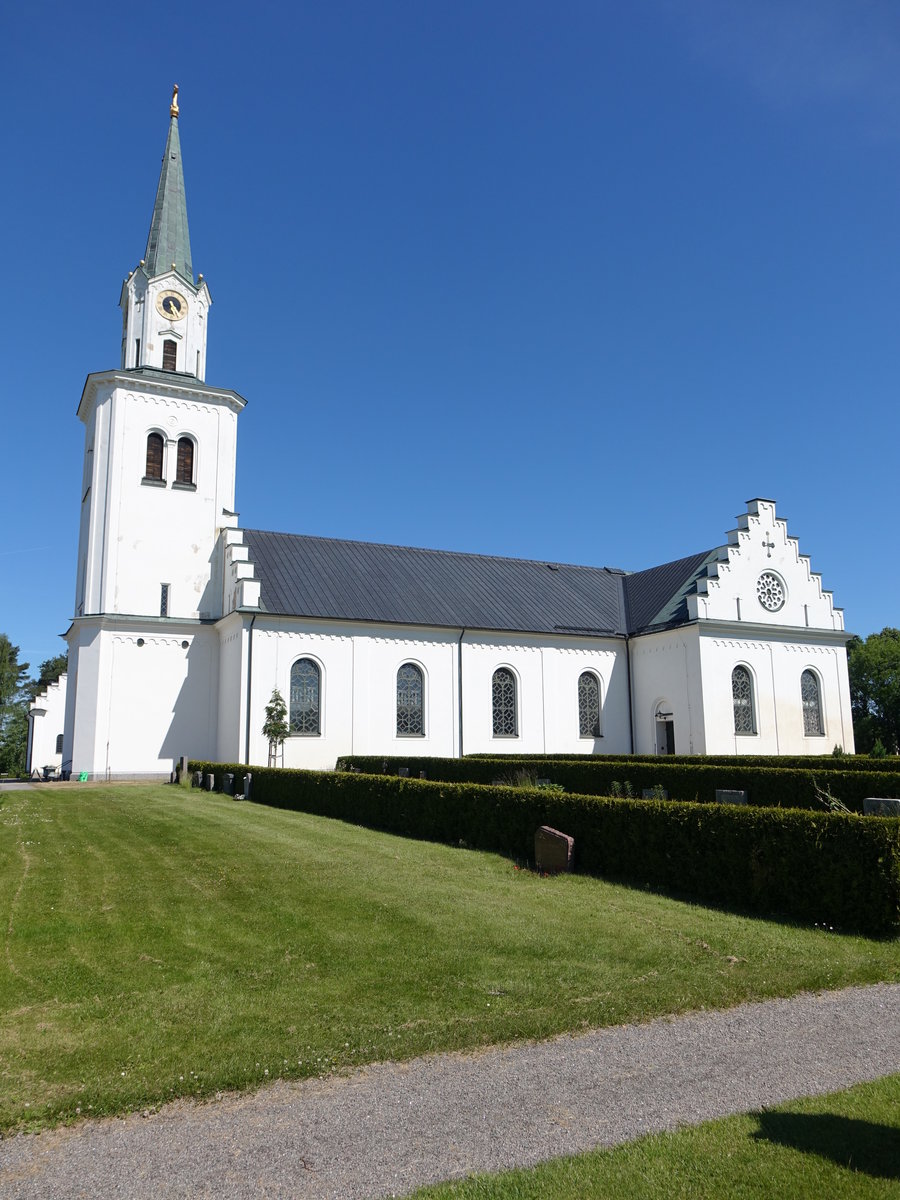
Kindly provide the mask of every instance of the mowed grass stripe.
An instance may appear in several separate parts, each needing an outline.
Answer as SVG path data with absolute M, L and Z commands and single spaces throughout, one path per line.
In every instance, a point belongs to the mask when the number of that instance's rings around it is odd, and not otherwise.
M 41 788 L 5 794 L 0 811 L 0 928 L 7 931 L 8 967 L 0 981 L 0 1129 L 155 1105 L 175 1096 L 251 1087 L 267 1078 L 312 1076 L 370 1061 L 532 1037 L 812 989 L 900 978 L 900 944 L 796 928 L 708 909 L 579 876 L 540 879 L 501 857 L 393 837 L 340 823 L 169 787 Z

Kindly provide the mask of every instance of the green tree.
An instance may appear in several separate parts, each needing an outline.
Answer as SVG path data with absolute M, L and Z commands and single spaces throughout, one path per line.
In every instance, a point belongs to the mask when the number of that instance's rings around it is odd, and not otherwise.
M 266 719 L 262 728 L 263 735 L 267 738 L 269 745 L 269 766 L 277 765 L 278 759 L 282 754 L 283 743 L 290 734 L 290 727 L 287 720 L 287 709 L 284 699 L 276 687 L 272 693 L 269 704 L 265 707 Z
M 25 689 L 29 699 L 32 700 L 67 671 L 67 654 L 65 652 L 42 662 L 38 677 L 27 682 Z
M 847 645 L 852 715 L 857 752 L 870 753 L 879 739 L 888 753 L 895 754 L 900 746 L 900 630 L 887 626 L 879 633 L 873 633 L 864 640 L 855 636 Z
M 24 771 L 27 740 L 27 700 L 25 694 L 29 664 L 19 662 L 19 647 L 12 644 L 7 635 L 0 633 L 0 773 L 18 775 Z

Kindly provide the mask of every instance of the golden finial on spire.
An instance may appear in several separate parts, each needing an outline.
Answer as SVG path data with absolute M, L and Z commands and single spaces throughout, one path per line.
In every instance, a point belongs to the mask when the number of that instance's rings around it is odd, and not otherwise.
M 177 118 L 179 114 L 179 108 L 177 99 L 179 87 L 176 83 L 173 87 L 173 93 L 170 108 L 170 117 Z

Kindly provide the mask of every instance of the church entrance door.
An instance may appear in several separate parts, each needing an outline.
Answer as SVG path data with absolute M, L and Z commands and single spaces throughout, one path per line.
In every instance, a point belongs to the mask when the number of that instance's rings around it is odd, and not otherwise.
M 657 720 L 656 727 L 657 754 L 662 755 L 674 755 L 675 751 L 674 726 L 674 722 L 670 719 Z

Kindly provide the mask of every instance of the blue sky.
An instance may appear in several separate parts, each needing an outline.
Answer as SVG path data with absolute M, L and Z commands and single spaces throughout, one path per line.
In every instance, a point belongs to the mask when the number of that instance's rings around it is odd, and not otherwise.
M 772 496 L 856 633 L 899 624 L 900 569 L 894 533 L 900 358 L 900 8 L 887 0 L 729 0 L 385 1 L 242 5 L 226 0 L 165 9 L 38 3 L 13 7 L 0 26 L 5 186 L 1 194 L 6 285 L 0 294 L 4 355 L 0 436 L 5 471 L 0 548 L 0 625 L 34 665 L 60 649 L 73 604 L 83 430 L 74 413 L 87 373 L 118 365 L 120 281 L 143 254 L 167 127 L 171 84 L 178 81 L 193 262 L 212 288 L 207 380 L 248 397 L 239 432 L 238 506 L 244 526 L 638 569 L 718 545 L 749 497 Z

